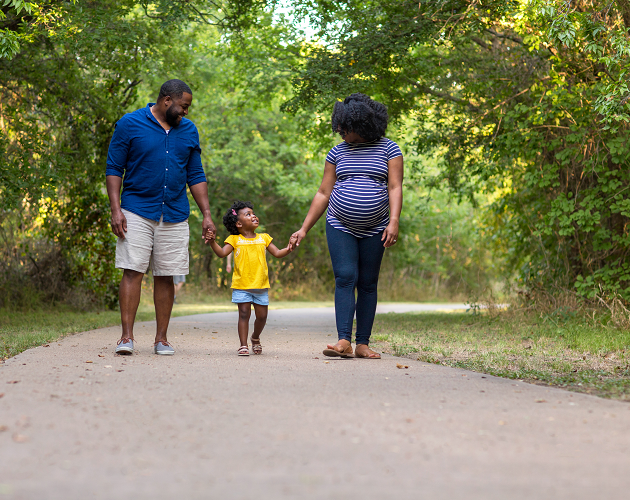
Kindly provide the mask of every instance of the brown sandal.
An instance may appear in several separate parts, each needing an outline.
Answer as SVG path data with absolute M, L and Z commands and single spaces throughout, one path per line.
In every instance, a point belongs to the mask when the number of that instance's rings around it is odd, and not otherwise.
M 255 355 L 261 355 L 263 351 L 261 343 L 259 338 L 254 339 L 252 336 L 251 340 L 252 346 L 252 350 Z
M 330 357 L 335 357 L 350 358 L 354 357 L 354 356 L 351 344 L 349 344 L 342 352 L 334 348 L 329 347 L 323 350 L 323 354 Z
M 373 351 L 367 347 L 368 353 L 369 354 L 365 355 L 359 354 L 355 352 L 355 356 L 356 358 L 367 359 L 381 359 L 381 355 L 380 354 Z

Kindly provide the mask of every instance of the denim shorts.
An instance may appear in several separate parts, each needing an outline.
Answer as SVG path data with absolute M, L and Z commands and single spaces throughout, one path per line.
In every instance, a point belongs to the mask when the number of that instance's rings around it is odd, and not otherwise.
M 268 289 L 254 290 L 247 290 L 233 289 L 232 294 L 232 303 L 252 303 L 265 306 L 269 305 Z

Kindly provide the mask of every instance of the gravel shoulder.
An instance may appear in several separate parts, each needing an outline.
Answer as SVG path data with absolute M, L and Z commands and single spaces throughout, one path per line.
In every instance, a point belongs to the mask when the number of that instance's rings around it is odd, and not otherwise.
M 27 350 L 0 366 L 0 497 L 14 499 L 154 498 L 298 499 L 374 499 L 401 495 L 432 498 L 502 499 L 539 498 L 567 499 L 624 497 L 630 486 L 630 405 L 593 397 L 385 355 L 381 361 L 328 359 L 320 354 L 324 345 L 336 338 L 332 308 L 272 310 L 263 337 L 263 356 L 237 357 L 236 313 L 219 313 L 173 318 L 168 334 L 177 351 L 173 358 L 152 355 L 153 321 L 137 324 L 137 353 L 127 358 L 113 354 L 120 328 L 106 328 L 70 336 L 44 347 Z

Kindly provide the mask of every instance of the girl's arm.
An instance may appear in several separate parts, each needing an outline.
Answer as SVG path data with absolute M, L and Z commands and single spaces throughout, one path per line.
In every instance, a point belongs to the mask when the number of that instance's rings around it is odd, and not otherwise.
M 267 246 L 267 250 L 275 257 L 278 258 L 282 258 L 284 257 L 293 251 L 293 250 L 290 245 L 290 244 L 286 247 L 282 249 L 278 249 L 273 243 L 271 243 Z
M 388 161 L 388 188 L 390 211 L 390 221 L 383 234 L 382 239 L 385 247 L 390 247 L 394 245 L 398 239 L 399 225 L 399 221 L 402 208 L 403 198 L 402 188 L 404 168 L 403 167 L 403 157 L 399 156 Z
M 312 201 L 311 205 L 301 228 L 291 236 L 289 245 L 292 250 L 297 246 L 323 214 L 328 206 L 331 193 L 336 181 L 336 166 L 326 160 L 325 164 L 324 175 L 320 186 Z
M 212 238 L 209 241 L 210 246 L 214 252 L 218 257 L 223 258 L 230 254 L 233 250 L 233 246 L 227 243 L 224 247 L 220 247 L 217 243 L 216 240 Z

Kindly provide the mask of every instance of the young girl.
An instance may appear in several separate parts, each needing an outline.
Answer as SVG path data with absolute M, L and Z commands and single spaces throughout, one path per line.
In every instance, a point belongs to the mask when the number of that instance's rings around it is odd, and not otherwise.
M 248 202 L 236 201 L 223 217 L 223 223 L 230 234 L 222 248 L 217 244 L 212 235 L 207 238 L 215 254 L 221 258 L 227 257 L 234 249 L 234 272 L 232 282 L 232 302 L 238 304 L 239 313 L 238 332 L 241 346 L 238 351 L 239 356 L 249 356 L 248 339 L 248 329 L 252 302 L 254 306 L 256 318 L 251 339 L 253 354 L 262 354 L 262 347 L 260 341 L 260 335 L 266 323 L 269 300 L 268 295 L 269 283 L 266 256 L 266 249 L 275 257 L 280 258 L 284 257 L 292 251 L 289 246 L 280 250 L 272 242 L 272 237 L 265 233 L 259 234 L 255 232 L 260 222 L 254 213 L 252 204 Z

